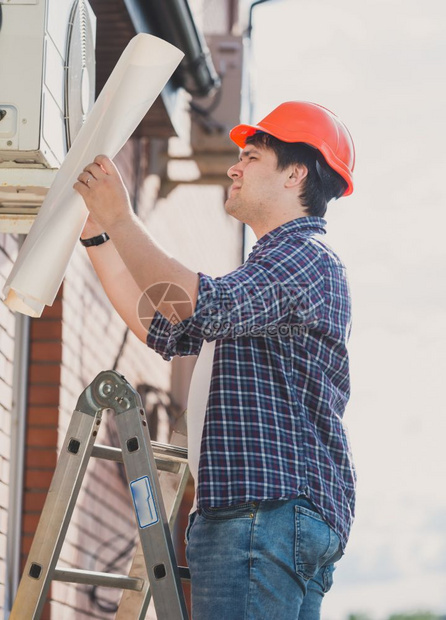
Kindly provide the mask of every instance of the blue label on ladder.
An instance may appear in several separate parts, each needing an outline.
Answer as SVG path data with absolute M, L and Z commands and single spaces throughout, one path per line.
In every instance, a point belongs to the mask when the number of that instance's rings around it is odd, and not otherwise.
M 135 510 L 140 528 L 148 527 L 157 523 L 159 519 L 149 479 L 146 475 L 129 483 Z

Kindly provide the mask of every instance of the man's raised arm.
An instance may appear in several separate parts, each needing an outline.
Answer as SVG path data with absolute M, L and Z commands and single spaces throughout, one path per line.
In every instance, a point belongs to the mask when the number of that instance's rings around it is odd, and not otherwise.
M 147 331 L 139 320 L 137 311 L 139 302 L 142 292 L 128 270 L 111 240 L 101 245 L 89 247 L 86 251 L 107 296 L 117 312 L 135 335 L 142 341 L 146 342 Z M 100 226 L 89 218 L 82 234 L 83 239 L 95 237 L 103 232 Z
M 194 309 L 196 303 L 199 279 L 198 274 L 190 270 L 162 250 L 150 236 L 137 216 L 133 213 L 127 192 L 117 169 L 109 158 L 100 155 L 80 174 L 74 188 L 81 194 L 90 213 L 90 217 L 86 224 L 82 235 L 83 239 L 96 236 L 106 231 L 111 240 L 88 249 L 89 257 L 107 295 L 114 307 L 132 331 L 145 343 L 147 330 L 140 322 L 138 316 L 138 303 L 144 291 L 154 284 L 165 282 L 176 284 L 186 291 Z M 189 304 L 180 320 L 188 318 L 192 313 Z M 158 309 L 164 315 L 162 304 Z

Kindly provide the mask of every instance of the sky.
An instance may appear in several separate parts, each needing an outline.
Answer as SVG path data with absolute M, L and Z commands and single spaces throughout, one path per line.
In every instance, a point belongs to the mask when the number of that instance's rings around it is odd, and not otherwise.
M 282 101 L 298 99 L 321 103 L 343 119 L 354 137 L 357 154 L 354 194 L 328 206 L 328 240 L 346 263 L 351 283 L 354 324 L 350 343 L 352 396 L 345 415 L 358 471 L 357 515 L 345 557 L 339 563 L 332 592 L 325 598 L 323 620 L 344 620 L 351 612 L 362 612 L 377 620 L 387 618 L 390 613 L 423 609 L 446 615 L 446 410 L 443 393 L 446 365 L 446 303 L 444 226 L 446 222 L 445 146 L 446 130 L 446 1 L 440 0 L 273 0 L 254 9 L 250 75 L 254 107 L 252 121 L 256 122 Z

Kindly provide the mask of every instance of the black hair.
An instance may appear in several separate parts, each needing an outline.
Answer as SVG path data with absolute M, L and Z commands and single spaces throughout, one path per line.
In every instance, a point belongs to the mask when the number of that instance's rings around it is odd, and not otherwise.
M 300 197 L 301 203 L 309 215 L 323 217 L 327 209 L 328 202 L 334 198 L 337 199 L 343 195 L 348 186 L 346 181 L 334 170 L 328 165 L 321 152 L 304 142 L 286 143 L 264 132 L 258 131 L 246 139 L 246 143 L 257 147 L 271 149 L 277 156 L 277 170 L 284 170 L 291 165 L 298 164 L 304 165 L 308 171 Z

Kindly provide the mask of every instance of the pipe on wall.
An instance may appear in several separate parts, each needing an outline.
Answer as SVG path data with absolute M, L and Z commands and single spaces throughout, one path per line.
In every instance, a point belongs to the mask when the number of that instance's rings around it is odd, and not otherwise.
M 220 79 L 213 64 L 211 56 L 203 35 L 198 29 L 187 0 L 169 0 L 169 2 L 154 2 L 150 3 L 145 0 L 124 0 L 129 14 L 137 32 L 146 32 L 162 38 L 179 48 L 185 53 L 185 57 L 172 78 L 177 84 L 194 96 L 203 97 L 211 94 L 221 86 Z
M 25 459 L 25 452 L 28 384 L 30 317 L 16 312 L 15 319 L 15 328 L 13 374 L 11 424 L 11 445 L 8 516 L 6 550 L 6 579 L 5 590 L 4 619 L 8 620 L 19 582 L 20 573 L 22 516 L 23 500 L 23 486 Z M 26 237 L 20 234 L 20 246 Z

